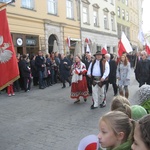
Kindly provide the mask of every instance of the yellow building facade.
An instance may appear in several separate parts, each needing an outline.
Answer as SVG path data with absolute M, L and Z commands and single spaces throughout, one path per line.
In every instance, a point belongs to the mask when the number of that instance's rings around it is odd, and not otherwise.
M 24 54 L 28 53 L 31 54 L 35 54 L 39 51 L 37 50 L 43 50 L 45 54 L 46 53 L 50 53 L 53 51 L 57 51 L 61 53 L 64 53 L 71 50 L 74 51 L 75 49 L 75 43 L 79 41 L 80 41 L 80 19 L 78 11 L 79 11 L 79 2 L 77 1 L 69 1 L 63 0 L 59 1 L 43 0 L 45 1 L 34 0 L 29 2 L 20 0 L 21 1 L 16 1 L 15 3 L 7 5 L 6 10 L 7 10 L 7 14 L 10 30 L 12 37 L 15 49 L 17 53 Z M 57 47 L 58 48 L 54 49 L 54 44 L 56 40 Z M 68 38 L 71 44 L 70 45 L 66 42 Z M 2 4 L 1 0 L 0 4 Z

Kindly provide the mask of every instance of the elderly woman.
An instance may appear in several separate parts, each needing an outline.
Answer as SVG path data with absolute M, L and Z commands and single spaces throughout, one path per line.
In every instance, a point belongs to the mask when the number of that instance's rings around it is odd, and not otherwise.
M 73 103 L 77 103 L 81 101 L 80 100 L 79 97 L 82 96 L 85 102 L 87 100 L 88 94 L 88 90 L 87 85 L 86 76 L 85 76 L 87 71 L 86 68 L 85 64 L 82 62 L 81 61 L 80 57 L 77 55 L 75 58 L 75 62 L 72 66 L 72 77 L 71 92 L 71 98 L 75 99 L 77 100 Z

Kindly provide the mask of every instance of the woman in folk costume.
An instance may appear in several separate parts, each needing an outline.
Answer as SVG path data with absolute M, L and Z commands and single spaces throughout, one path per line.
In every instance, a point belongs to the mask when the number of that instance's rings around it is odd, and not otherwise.
M 88 95 L 88 90 L 87 85 L 86 76 L 85 76 L 87 72 L 85 64 L 83 62 L 82 63 L 80 58 L 77 54 L 75 58 L 75 62 L 72 66 L 72 77 L 71 92 L 71 98 L 75 99 L 77 100 L 73 103 L 77 103 L 81 101 L 80 100 L 79 97 L 82 96 L 85 102 L 86 102 Z
M 127 98 L 129 97 L 129 93 L 128 86 L 130 83 L 130 64 L 127 58 L 128 57 L 123 54 L 121 57 L 121 59 L 119 63 L 118 62 L 117 71 L 117 75 L 119 90 L 120 95 L 125 96 Z M 124 91 L 123 89 L 124 87 Z

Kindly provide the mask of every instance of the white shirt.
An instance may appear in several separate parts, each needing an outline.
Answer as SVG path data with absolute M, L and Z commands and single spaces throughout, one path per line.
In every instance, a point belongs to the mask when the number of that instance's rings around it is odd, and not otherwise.
M 100 77 L 101 76 L 100 65 L 100 61 L 98 60 L 97 59 L 93 67 L 92 76 L 99 76 Z M 105 64 L 105 68 L 102 78 L 106 79 L 104 78 L 108 77 L 110 70 L 109 64 L 106 60 Z M 92 63 L 91 61 L 89 68 L 88 69 L 87 75 L 91 75 L 91 71 Z

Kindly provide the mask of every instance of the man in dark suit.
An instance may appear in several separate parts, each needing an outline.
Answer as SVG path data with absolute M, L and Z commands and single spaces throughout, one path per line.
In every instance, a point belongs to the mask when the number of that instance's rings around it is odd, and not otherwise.
M 38 55 L 35 60 L 35 64 L 37 68 L 39 76 L 39 89 L 44 89 L 44 70 L 46 66 L 45 61 L 45 57 L 44 59 L 43 54 L 41 50 L 39 50 Z
M 65 82 L 66 80 L 69 84 L 69 86 L 71 86 L 71 82 L 69 78 L 70 74 L 71 64 L 69 60 L 69 59 L 66 58 L 64 54 L 61 54 L 61 58 L 59 67 L 61 78 L 63 85 L 62 89 L 63 88 L 65 88 L 66 87 Z
M 108 91 L 109 85 L 110 84 L 112 84 L 114 92 L 114 96 L 116 96 L 118 91 L 118 88 L 116 82 L 116 75 L 117 63 L 116 63 L 114 59 L 113 61 L 113 55 L 111 54 L 105 54 L 105 58 L 108 62 L 110 66 L 110 71 L 107 84 L 106 85 L 106 93 Z

